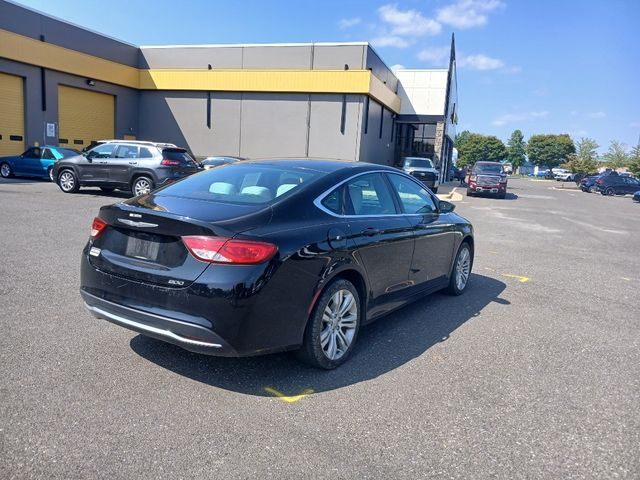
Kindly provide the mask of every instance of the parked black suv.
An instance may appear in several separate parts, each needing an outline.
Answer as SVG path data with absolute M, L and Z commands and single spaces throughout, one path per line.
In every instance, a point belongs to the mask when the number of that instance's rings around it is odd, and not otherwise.
M 595 190 L 603 195 L 618 195 L 633 194 L 640 189 L 640 181 L 636 178 L 624 176 L 616 174 L 602 175 L 596 180 L 593 186 Z
M 186 151 L 171 144 L 136 141 L 110 141 L 99 145 L 80 155 L 59 161 L 55 164 L 52 175 L 63 192 L 68 193 L 75 193 L 82 187 L 98 187 L 107 192 L 117 189 L 130 190 L 135 196 L 148 193 L 153 189 L 200 171 L 200 167 Z

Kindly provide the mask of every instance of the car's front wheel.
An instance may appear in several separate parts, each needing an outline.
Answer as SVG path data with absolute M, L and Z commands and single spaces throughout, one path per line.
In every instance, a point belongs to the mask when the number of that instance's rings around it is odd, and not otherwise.
M 464 242 L 460 246 L 454 262 L 449 284 L 446 290 L 448 294 L 457 295 L 461 295 L 466 289 L 471 273 L 473 258 L 472 250 L 468 242 Z
M 0 175 L 4 178 L 8 178 L 12 176 L 12 172 L 11 168 L 9 164 L 5 162 L 0 165 Z
M 55 182 L 55 179 L 53 173 L 53 167 L 49 167 L 47 171 L 48 176 L 51 182 Z
M 611 187 L 609 187 L 605 190 L 605 194 L 608 196 L 614 196 L 615 194 L 615 189 Z
M 76 193 L 79 189 L 79 184 L 75 175 L 72 170 L 63 170 L 60 174 L 58 178 L 58 184 L 61 190 L 66 193 Z
M 304 361 L 317 368 L 332 369 L 344 363 L 351 352 L 356 341 L 362 316 L 358 291 L 352 283 L 341 278 L 329 285 L 319 297 L 306 326 L 302 348 L 298 352 L 299 357 Z

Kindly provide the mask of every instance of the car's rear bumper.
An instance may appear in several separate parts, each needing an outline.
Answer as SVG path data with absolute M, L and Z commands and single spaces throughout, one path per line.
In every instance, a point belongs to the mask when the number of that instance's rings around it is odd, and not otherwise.
M 198 353 L 223 356 L 238 356 L 237 352 L 226 342 L 211 330 L 201 326 L 160 315 L 132 308 L 102 299 L 82 289 L 80 291 L 86 307 L 96 318 L 103 319 L 113 323 L 153 338 L 177 345 L 187 350 Z

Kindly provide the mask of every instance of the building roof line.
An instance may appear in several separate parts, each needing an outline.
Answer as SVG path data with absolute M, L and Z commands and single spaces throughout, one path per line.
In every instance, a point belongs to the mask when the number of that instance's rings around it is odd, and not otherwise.
M 186 44 L 164 45 L 143 45 L 138 48 L 143 49 L 157 49 L 180 48 L 209 48 L 213 47 L 218 48 L 223 48 L 264 47 L 295 46 L 303 47 L 304 46 L 369 46 L 368 42 L 289 42 L 285 43 L 253 43 L 227 44 L 223 43 L 219 44 Z

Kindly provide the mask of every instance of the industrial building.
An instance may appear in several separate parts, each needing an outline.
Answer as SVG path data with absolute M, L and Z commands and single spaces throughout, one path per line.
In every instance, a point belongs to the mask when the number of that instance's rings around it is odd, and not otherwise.
M 163 141 L 186 147 L 194 156 L 229 155 L 252 158 L 269 157 L 320 157 L 397 164 L 402 156 L 421 156 L 433 158 L 444 173 L 450 161 L 457 120 L 457 97 L 454 42 L 448 69 L 392 71 L 368 43 L 341 43 L 232 45 L 135 46 L 4 0 L 0 0 L 0 155 L 21 153 L 28 146 L 50 144 L 80 149 L 99 139 L 115 138 Z

